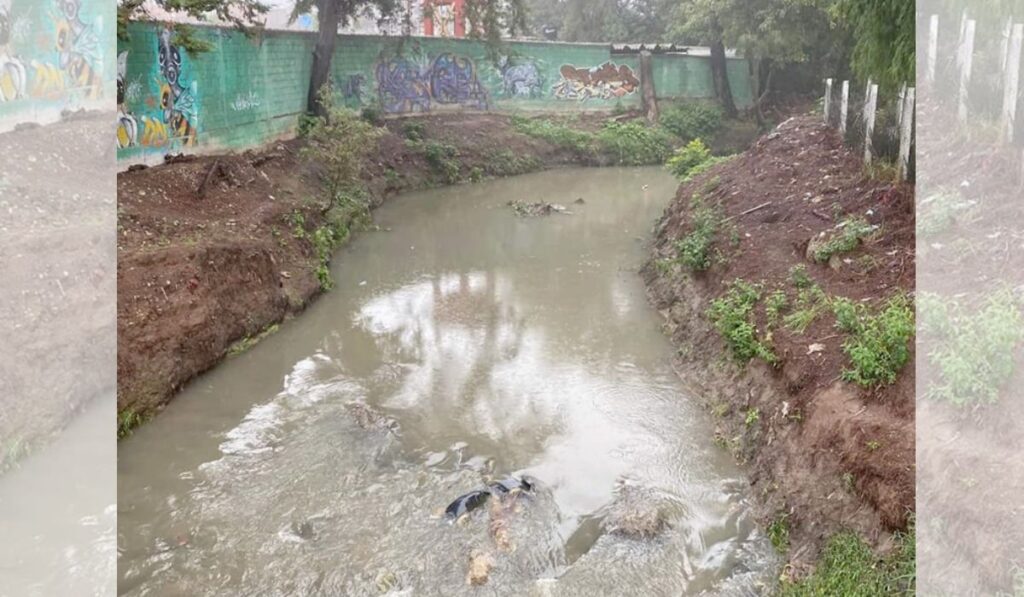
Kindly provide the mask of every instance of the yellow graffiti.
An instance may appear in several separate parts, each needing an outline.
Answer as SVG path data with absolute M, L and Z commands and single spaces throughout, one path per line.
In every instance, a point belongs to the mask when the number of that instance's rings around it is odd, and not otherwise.
M 30 91 L 30 96 L 35 98 L 52 99 L 59 99 L 63 94 L 66 88 L 64 74 L 59 67 L 51 64 L 40 63 L 33 60 L 32 64 L 33 72 L 33 82 Z
M 149 147 L 162 147 L 168 144 L 170 140 L 170 134 L 166 125 L 162 121 L 144 116 L 142 119 L 143 123 L 143 133 L 140 144 Z

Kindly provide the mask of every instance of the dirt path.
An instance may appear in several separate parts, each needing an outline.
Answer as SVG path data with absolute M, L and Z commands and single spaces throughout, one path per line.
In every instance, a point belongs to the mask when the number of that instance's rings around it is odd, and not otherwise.
M 92 398 L 114 389 L 114 313 L 110 307 L 114 296 L 114 223 L 113 144 L 109 143 L 112 115 L 91 113 L 48 126 L 23 129 L 0 135 L 0 155 L 19 157 L 0 164 L 0 362 L 0 472 L 64 426 Z
M 827 299 L 844 296 L 873 310 L 891 296 L 914 290 L 914 190 L 865 178 L 861 163 L 813 116 L 791 119 L 742 154 L 683 185 L 658 226 L 653 260 L 644 268 L 651 298 L 666 318 L 666 329 L 679 349 L 676 364 L 682 378 L 695 380 L 710 409 L 718 416 L 720 443 L 750 465 L 765 527 L 788 533 L 788 556 L 795 576 L 805 571 L 828 536 L 840 529 L 853 529 L 876 546 L 885 547 L 892 531 L 905 528 L 914 507 L 914 377 L 912 356 L 893 384 L 867 390 L 839 379 L 850 363 L 841 346 L 849 336 L 839 331 Z M 785 299 L 784 315 L 805 307 L 818 313 L 801 332 L 770 318 L 760 302 L 752 321 L 779 361 L 774 367 L 757 358 L 744 367 L 726 356 L 726 344 L 705 315 L 712 299 L 723 295 L 736 278 L 761 286 L 763 299 L 778 291 Z M 677 243 L 694 229 L 693 194 L 719 209 L 724 222 L 714 242 L 710 269 L 695 273 L 677 261 Z M 841 230 L 836 224 L 855 216 L 879 228 L 849 251 L 821 264 L 808 257 L 808 243 L 824 231 L 830 237 Z M 799 284 L 810 298 L 820 288 L 822 300 L 801 305 L 792 267 L 803 266 L 807 277 Z

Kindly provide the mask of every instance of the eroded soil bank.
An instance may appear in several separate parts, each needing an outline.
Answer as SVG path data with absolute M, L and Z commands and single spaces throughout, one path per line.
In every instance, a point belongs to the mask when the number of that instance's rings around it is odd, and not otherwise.
M 717 420 L 716 440 L 749 465 L 761 521 L 790 562 L 789 575 L 799 577 L 810 569 L 826 539 L 840 530 L 852 530 L 882 552 L 891 547 L 892 533 L 911 524 L 915 494 L 914 370 L 912 356 L 892 383 L 864 387 L 841 379 L 852 363 L 842 347 L 852 336 L 837 328 L 833 307 L 843 297 L 876 314 L 891 297 L 912 293 L 914 282 L 914 189 L 865 177 L 863 165 L 815 115 L 789 119 L 747 151 L 684 184 L 658 224 L 653 256 L 643 270 L 650 298 L 665 318 L 666 330 L 678 350 L 674 362 L 682 379 L 696 384 Z M 735 359 L 707 313 L 713 300 L 726 294 L 738 278 L 756 288 L 762 297 L 745 317 L 777 362 L 755 357 L 747 363 Z M 684 253 L 692 257 L 693 243 L 683 245 L 708 209 L 717 210 L 716 227 L 705 272 L 687 266 Z M 867 232 L 830 258 L 819 252 L 824 239 L 839 238 L 856 221 Z
M 186 382 L 252 341 L 283 319 L 298 312 L 329 283 L 316 233 L 328 224 L 347 232 L 367 223 L 356 213 L 331 209 L 312 163 L 301 155 L 301 139 L 237 155 L 178 158 L 158 167 L 121 173 L 118 177 L 118 420 L 125 431 L 155 412 Z M 371 208 L 398 192 L 570 165 L 608 165 L 611 156 L 584 148 L 573 135 L 533 136 L 520 132 L 509 116 L 490 114 L 448 114 L 390 120 L 363 173 Z M 562 118 L 572 129 L 595 132 L 608 120 L 627 121 L 633 115 L 583 114 Z M 717 141 L 720 148 L 743 142 L 744 133 L 726 129 Z M 528 201 L 572 202 L 553 188 L 549 197 L 523 197 Z

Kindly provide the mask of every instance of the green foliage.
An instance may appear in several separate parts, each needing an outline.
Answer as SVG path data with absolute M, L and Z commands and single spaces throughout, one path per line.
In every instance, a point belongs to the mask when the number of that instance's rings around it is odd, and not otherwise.
M 760 419 L 760 415 L 759 410 L 756 406 L 748 410 L 745 415 L 744 419 L 744 423 L 747 428 L 749 428 L 756 424 Z
M 878 228 L 867 222 L 863 217 L 851 217 L 843 220 L 838 226 L 838 232 L 832 234 L 827 241 L 814 250 L 812 256 L 816 262 L 827 263 L 832 256 L 852 251 L 859 245 L 862 240 L 872 234 Z
M 953 225 L 958 214 L 968 211 L 971 204 L 961 198 L 958 193 L 947 191 L 941 191 L 920 201 L 919 207 L 917 211 L 916 222 L 917 233 L 922 237 L 930 237 L 946 231 Z
M 828 301 L 827 297 L 820 287 L 813 283 L 799 290 L 793 311 L 784 317 L 783 322 L 786 327 L 797 333 L 804 333 L 810 325 L 826 308 Z
M 703 142 L 700 138 L 695 138 L 682 147 L 676 150 L 666 164 L 667 168 L 677 177 L 681 179 L 689 178 L 692 171 L 699 166 L 711 160 L 712 156 L 710 150 Z
M 897 547 L 887 558 L 879 558 L 871 550 L 869 546 L 854 533 L 845 531 L 831 537 L 822 553 L 815 571 L 812 575 L 798 583 L 783 582 L 780 593 L 782 597 L 819 597 L 834 596 L 853 597 L 912 596 L 915 592 L 916 568 L 916 557 L 914 528 L 912 524 L 908 532 L 896 534 Z
M 737 279 L 730 286 L 726 293 L 711 302 L 707 315 L 714 326 L 724 339 L 734 358 L 744 364 L 756 356 L 771 364 L 777 363 L 777 358 L 769 345 L 758 337 L 758 332 L 754 319 L 754 308 L 760 299 L 762 290 L 760 285 L 756 285 Z
M 456 183 L 459 179 L 460 167 L 458 160 L 458 150 L 455 146 L 437 141 L 429 140 L 421 144 L 420 147 L 424 156 L 433 169 L 442 176 L 443 180 L 450 184 Z
M 359 118 L 353 111 L 334 105 L 329 88 L 325 87 L 320 94 L 320 101 L 325 110 L 326 117 L 314 117 L 307 134 L 307 143 L 302 151 L 302 155 L 321 164 L 323 168 L 323 177 L 328 191 L 333 198 L 361 187 L 360 174 L 364 159 L 375 147 L 382 132 Z
M 709 139 L 721 128 L 723 116 L 722 109 L 713 104 L 702 102 L 693 102 L 671 107 L 663 111 L 660 118 L 660 125 L 686 143 L 696 139 Z
M 925 392 L 927 397 L 948 402 L 958 406 L 969 406 L 994 403 L 998 400 L 1000 391 L 1013 374 L 1016 353 L 1024 339 L 1024 324 L 1019 303 L 1010 290 L 1002 290 L 990 295 L 980 306 L 969 308 L 954 300 L 944 299 L 932 294 L 923 294 L 918 298 L 922 333 L 930 335 L 929 345 L 935 346 L 928 355 L 929 361 L 937 368 L 937 381 Z
M 484 167 L 487 172 L 495 176 L 511 176 L 535 171 L 541 169 L 543 165 L 538 157 L 533 155 L 520 154 L 510 150 L 501 150 L 487 156 Z
M 854 333 L 861 327 L 863 318 L 867 315 L 867 308 L 861 303 L 856 303 L 849 299 L 844 297 L 837 297 L 832 299 L 831 303 L 834 314 L 836 318 L 836 327 L 841 331 L 847 333 Z
M 145 422 L 146 418 L 133 409 L 130 408 L 118 413 L 117 420 L 117 437 L 119 440 L 129 436 L 138 426 Z
M 415 121 L 408 121 L 404 123 L 402 128 L 405 138 L 411 141 L 423 141 L 425 134 L 425 125 L 423 122 Z
M 912 305 L 909 298 L 902 294 L 889 299 L 881 312 L 875 315 L 864 314 L 844 321 L 851 329 L 851 335 L 843 344 L 843 350 L 851 360 L 852 368 L 843 370 L 842 378 L 868 388 L 895 382 L 897 375 L 909 359 L 909 342 L 915 331 Z
M 385 123 L 382 110 L 378 107 L 373 105 L 363 106 L 360 112 L 360 118 L 366 122 L 378 127 L 382 126 Z
M 862 81 L 871 78 L 889 89 L 897 89 L 901 84 L 914 82 L 916 54 L 915 45 L 915 3 L 903 0 L 839 0 L 834 9 L 834 14 L 852 30 L 855 45 L 853 50 L 852 67 Z
M 721 219 L 721 214 L 716 207 L 705 204 L 701 198 L 696 194 L 691 197 L 692 230 L 675 244 L 677 259 L 693 271 L 706 271 L 711 265 L 711 247 L 715 238 Z
M 782 513 L 771 521 L 768 526 L 767 531 L 768 538 L 775 549 L 781 553 L 785 553 L 789 550 L 790 542 L 790 536 L 788 519 L 789 517 L 788 513 Z
M 669 134 L 660 128 L 650 127 L 638 122 L 629 122 L 625 123 L 607 122 L 596 135 L 603 153 L 612 157 L 620 165 L 644 165 L 663 164 L 672 153 L 672 140 Z
M 815 283 L 809 275 L 806 266 L 802 264 L 796 264 L 789 271 L 789 275 L 790 281 L 795 288 L 802 289 L 809 288 Z
M 519 116 L 513 116 L 511 121 L 514 129 L 523 134 L 546 141 L 557 147 L 570 150 L 578 154 L 593 154 L 596 150 L 596 140 L 593 134 L 544 119 L 532 119 Z
M 765 299 L 765 311 L 769 325 L 775 325 L 788 306 L 788 299 L 784 291 L 777 289 Z

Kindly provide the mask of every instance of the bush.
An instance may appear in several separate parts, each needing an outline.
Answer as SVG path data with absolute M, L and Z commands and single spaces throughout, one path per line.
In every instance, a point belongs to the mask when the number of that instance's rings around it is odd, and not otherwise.
M 660 120 L 662 126 L 685 142 L 700 138 L 705 139 L 711 138 L 721 127 L 723 116 L 721 108 L 713 104 L 701 102 L 694 102 L 672 107 L 662 112 Z
M 852 336 L 843 343 L 843 350 L 851 360 L 852 368 L 843 371 L 842 378 L 865 387 L 878 386 L 895 382 L 897 375 L 909 359 L 909 341 L 914 333 L 914 316 L 910 299 L 902 294 L 890 299 L 880 314 L 859 316 L 845 324 L 851 327 Z
M 672 140 L 666 132 L 659 128 L 647 126 L 638 122 L 618 123 L 608 121 L 597 134 L 597 139 L 603 153 L 613 158 L 620 165 L 648 165 L 663 164 L 672 153 Z
M 754 309 L 761 296 L 761 287 L 736 279 L 724 295 L 712 301 L 711 306 L 706 314 L 716 329 L 722 336 L 735 359 L 744 363 L 755 357 L 759 357 L 771 364 L 777 363 L 777 358 L 768 344 L 759 339 L 756 326 L 753 320 Z
M 528 136 L 541 139 L 558 147 L 571 150 L 580 154 L 593 154 L 596 149 L 596 141 L 593 134 L 549 121 L 541 119 L 531 119 L 519 116 L 512 116 L 512 125 L 517 131 Z
M 943 300 L 932 294 L 923 294 L 919 300 L 922 333 L 934 335 L 936 348 L 927 356 L 937 370 L 937 382 L 927 390 L 925 395 L 930 398 L 949 402 L 957 406 L 972 406 L 976 404 L 989 404 L 997 401 L 1000 391 L 1014 372 L 1014 358 L 1018 348 L 1024 340 L 1024 322 L 1018 302 L 1010 290 L 1002 290 L 988 297 L 978 309 L 970 310 L 951 300 Z
M 422 122 L 412 121 L 408 121 L 404 123 L 402 128 L 405 138 L 412 141 L 422 141 L 425 136 L 425 124 Z
M 382 131 L 362 120 L 351 110 L 333 105 L 330 91 L 325 87 L 320 97 L 327 111 L 327 117 L 314 117 L 308 121 L 307 144 L 302 151 L 303 155 L 321 163 L 324 168 L 324 179 L 332 200 L 343 193 L 356 191 L 362 187 L 360 175 L 364 158 L 374 149 Z
M 713 207 L 705 205 L 698 195 L 694 195 L 691 200 L 692 224 L 693 228 L 689 233 L 676 243 L 677 259 L 693 271 L 706 271 L 711 265 L 711 246 L 714 240 L 721 218 L 719 211 Z
M 692 170 L 713 158 L 710 151 L 700 138 L 691 141 L 683 147 L 676 150 L 672 156 L 667 162 L 666 166 L 675 176 L 681 179 L 689 177 Z

